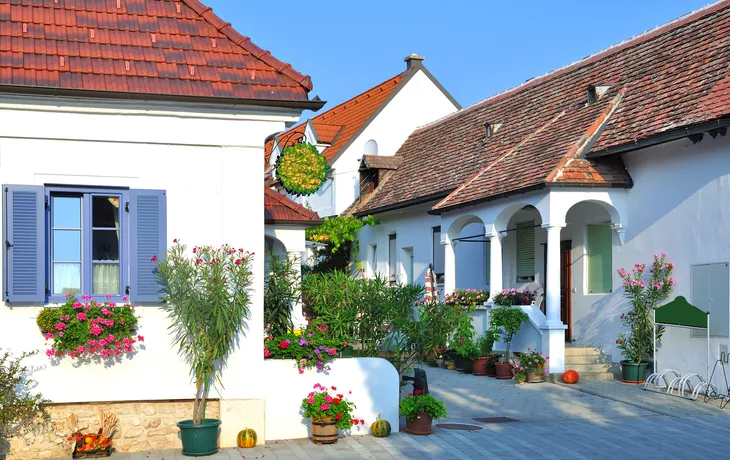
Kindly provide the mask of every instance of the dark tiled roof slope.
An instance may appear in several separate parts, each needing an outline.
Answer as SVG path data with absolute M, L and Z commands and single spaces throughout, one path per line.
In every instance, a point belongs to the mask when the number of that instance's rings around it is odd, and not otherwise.
M 21 87 L 40 87 L 178 96 L 295 101 L 306 101 L 312 86 L 310 78 L 296 71 L 244 37 L 197 0 L 0 0 L 0 84 Z
M 504 92 L 415 131 L 398 151 L 403 163 L 389 180 L 379 186 L 357 212 L 371 212 L 400 206 L 429 198 L 442 199 L 434 209 L 443 210 L 547 185 L 631 186 L 631 180 L 619 160 L 586 160 L 585 154 L 646 139 L 667 131 L 711 120 L 730 112 L 730 1 L 725 0 L 608 49 L 598 54 Z M 587 105 L 588 85 L 610 86 L 596 104 Z M 501 124 L 496 133 L 487 141 L 484 126 L 486 122 Z
M 322 222 L 317 213 L 293 201 L 284 195 L 277 192 L 269 187 L 264 187 L 265 197 L 264 203 L 265 205 L 265 223 L 299 223 L 306 224 L 317 225 Z

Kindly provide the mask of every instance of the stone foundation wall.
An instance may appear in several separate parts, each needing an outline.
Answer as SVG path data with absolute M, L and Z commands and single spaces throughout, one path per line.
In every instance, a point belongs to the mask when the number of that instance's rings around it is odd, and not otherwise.
M 95 433 L 100 429 L 99 410 L 113 413 L 118 417 L 117 432 L 113 438 L 115 449 L 120 452 L 135 452 L 148 450 L 180 449 L 179 430 L 176 425 L 179 421 L 191 418 L 193 401 L 141 401 L 137 402 L 66 404 L 54 404 L 49 406 L 52 423 L 46 433 L 29 435 L 24 438 L 12 440 L 10 453 L 8 459 L 28 459 L 70 456 L 73 448 L 72 443 L 66 439 L 69 435 L 65 420 L 74 412 L 79 418 L 79 425 L 84 433 L 89 432 Z M 212 418 L 220 418 L 220 403 L 216 400 L 209 400 L 205 417 Z

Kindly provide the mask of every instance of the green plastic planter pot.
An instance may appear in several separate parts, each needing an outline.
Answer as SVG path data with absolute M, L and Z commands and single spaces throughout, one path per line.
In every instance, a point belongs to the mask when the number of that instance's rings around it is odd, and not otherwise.
M 205 419 L 202 424 L 195 425 L 192 420 L 179 421 L 177 425 L 180 429 L 181 438 L 183 447 L 182 451 L 183 455 L 190 456 L 204 456 L 214 454 L 218 452 L 218 432 L 221 421 L 217 419 Z
M 638 364 L 625 361 L 621 361 L 622 373 L 622 378 L 625 383 L 639 384 L 645 382 L 647 370 L 650 363 L 644 362 Z

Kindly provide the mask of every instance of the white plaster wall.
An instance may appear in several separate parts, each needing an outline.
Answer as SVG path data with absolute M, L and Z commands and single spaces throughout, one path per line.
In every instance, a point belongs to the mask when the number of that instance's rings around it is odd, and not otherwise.
M 405 281 L 405 273 L 402 268 L 401 257 L 403 248 L 413 248 L 414 266 L 414 281 L 418 284 L 423 284 L 428 266 L 433 261 L 432 236 L 432 227 L 440 225 L 440 217 L 426 214 L 427 206 L 419 206 L 404 212 L 379 214 L 375 217 L 380 223 L 373 227 L 366 226 L 359 232 L 360 250 L 358 260 L 362 261 L 365 269 L 368 259 L 368 248 L 373 244 L 377 244 L 377 258 L 378 264 L 377 271 L 386 277 L 388 273 L 389 234 L 396 233 L 397 255 L 397 262 L 400 275 L 398 280 Z
M 369 434 L 369 428 L 379 415 L 390 423 L 394 433 L 399 430 L 399 378 L 396 369 L 387 360 L 380 358 L 348 358 L 331 361 L 331 370 L 327 374 L 309 370 L 300 375 L 293 360 L 266 360 L 261 380 L 266 384 L 266 441 L 311 437 L 311 428 L 309 419 L 303 419 L 301 405 L 316 383 L 327 387 L 336 386 L 336 393 L 342 393 L 357 406 L 352 415 L 365 421 L 365 426 L 354 426 L 351 435 L 362 435 Z
M 628 155 L 624 160 L 636 185 L 629 191 L 628 223 L 624 244 L 616 248 L 614 255 L 614 269 L 624 267 L 628 270 L 636 263 L 650 263 L 654 253 L 666 253 L 670 262 L 675 264 L 674 277 L 677 283 L 671 298 L 682 294 L 692 303 L 690 288 L 690 269 L 693 264 L 730 261 L 730 239 L 728 232 L 730 222 L 730 141 L 725 137 L 713 139 L 706 134 L 702 142 L 693 146 L 690 140 L 677 141 Z M 701 338 L 690 338 L 690 331 L 668 328 L 659 357 L 660 365 L 677 369 L 683 372 L 698 372 L 704 375 L 706 363 L 705 353 L 706 341 Z M 627 308 L 621 290 L 617 289 L 611 294 L 595 300 L 589 307 L 593 314 L 580 324 L 584 328 L 601 330 L 598 339 L 616 361 L 621 357 L 615 349 L 615 339 L 620 327 L 619 314 Z M 728 338 L 713 338 L 711 348 L 711 361 L 717 360 L 719 343 L 730 344 Z
M 96 185 L 167 190 L 168 210 L 168 241 L 176 237 L 189 245 L 226 243 L 255 252 L 253 297 L 247 331 L 241 335 L 239 347 L 229 359 L 223 378 L 223 387 L 210 396 L 237 399 L 263 397 L 262 380 L 249 378 L 263 372 L 263 308 L 262 303 L 264 238 L 262 179 L 260 165 L 263 141 L 267 134 L 284 129 L 285 122 L 297 118 L 295 113 L 266 114 L 241 108 L 225 112 L 221 109 L 200 110 L 151 106 L 133 107 L 129 103 L 88 102 L 42 99 L 33 106 L 19 106 L 16 100 L 4 99 L 0 106 L 0 184 L 53 184 Z M 139 333 L 145 336 L 144 350 L 108 368 L 99 363 L 77 366 L 72 359 L 63 359 L 59 365 L 51 364 L 43 352 L 47 347 L 35 323 L 36 315 L 42 306 L 11 306 L 4 304 L 0 306 L 0 348 L 18 352 L 37 349 L 42 352 L 29 363 L 38 367 L 33 376 L 38 382 L 38 390 L 55 402 L 167 399 L 189 399 L 194 395 L 187 369 L 171 345 L 165 312 L 159 307 L 139 305 L 137 310 L 141 318 Z
M 334 213 L 340 215 L 359 195 L 359 166 L 365 144 L 372 139 L 378 143 L 378 155 L 393 156 L 410 134 L 418 127 L 447 115 L 457 110 L 453 104 L 443 93 L 423 72 L 419 70 L 393 98 L 377 116 L 339 157 L 332 166 L 335 171 L 335 204 Z M 318 211 L 316 202 L 312 201 L 313 210 Z
M 488 289 L 489 285 L 486 268 L 488 262 L 486 249 L 489 243 L 485 241 L 485 229 L 483 224 L 479 223 L 474 223 L 465 226 L 460 233 L 460 238 L 470 237 L 476 235 L 480 235 L 479 237 L 462 240 L 456 244 L 456 288 L 461 289 Z

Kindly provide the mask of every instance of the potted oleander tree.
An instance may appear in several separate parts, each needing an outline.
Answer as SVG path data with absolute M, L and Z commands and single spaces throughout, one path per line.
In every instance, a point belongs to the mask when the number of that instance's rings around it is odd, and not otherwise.
M 212 386 L 221 384 L 222 370 L 228 357 L 234 350 L 249 317 L 250 291 L 253 279 L 252 264 L 253 254 L 227 245 L 216 248 L 210 246 L 194 247 L 191 254 L 186 253 L 186 246 L 174 239 L 174 245 L 170 247 L 164 258 L 153 257 L 153 261 L 157 261 L 157 274 L 162 290 L 161 299 L 166 302 L 171 323 L 170 328 L 173 340 L 181 356 L 190 366 L 190 373 L 195 386 L 195 395 L 192 418 L 178 422 L 184 455 L 194 456 L 211 455 L 218 451 L 218 432 L 221 420 L 206 417 L 207 399 Z
M 653 353 L 654 328 L 653 313 L 657 306 L 669 296 L 676 282 L 671 276 L 674 266 L 666 261 L 666 254 L 655 255 L 647 277 L 646 273 L 647 265 L 636 263 L 630 273 L 622 268 L 617 271 L 623 282 L 624 295 L 630 306 L 629 310 L 620 315 L 621 321 L 627 331 L 618 335 L 616 343 L 624 358 L 621 362 L 623 381 L 627 383 L 644 383 Z M 658 326 L 656 332 L 656 339 L 660 341 L 663 333 L 663 326 Z

